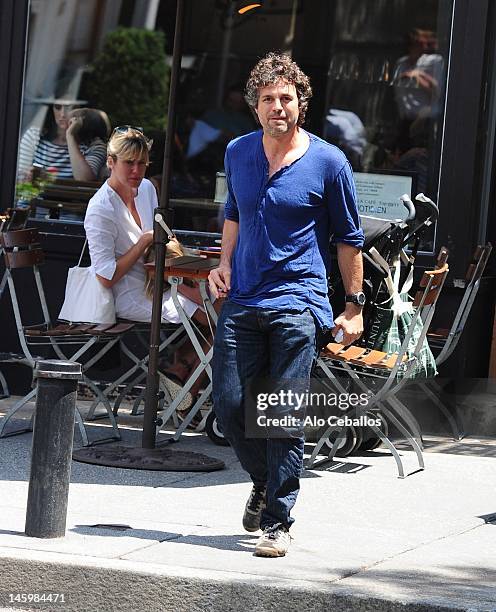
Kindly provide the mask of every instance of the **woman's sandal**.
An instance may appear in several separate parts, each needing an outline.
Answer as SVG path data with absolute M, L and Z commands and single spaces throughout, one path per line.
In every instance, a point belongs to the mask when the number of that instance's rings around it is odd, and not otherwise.
M 191 421 L 187 426 L 187 429 L 192 430 L 198 433 L 202 432 L 205 428 L 198 429 L 203 419 L 200 410 L 194 416 Z M 185 420 L 194 404 L 196 403 L 198 397 L 193 397 L 190 405 L 188 408 L 176 411 L 178 418 L 181 422 Z
M 160 373 L 160 377 L 161 381 L 167 389 L 170 395 L 172 401 L 183 391 L 184 382 L 179 377 L 169 372 L 165 371 Z M 188 412 L 189 408 L 193 405 L 193 395 L 188 391 L 176 410 L 177 412 L 184 411 Z

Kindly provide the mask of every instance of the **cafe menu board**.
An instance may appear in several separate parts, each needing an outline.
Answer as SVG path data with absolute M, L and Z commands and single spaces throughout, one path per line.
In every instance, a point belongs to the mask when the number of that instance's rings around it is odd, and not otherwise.
M 405 219 L 407 215 L 407 210 L 399 198 L 405 193 L 411 197 L 412 187 L 412 177 L 408 176 L 375 174 L 355 172 L 354 175 L 356 185 L 359 215 L 391 220 Z

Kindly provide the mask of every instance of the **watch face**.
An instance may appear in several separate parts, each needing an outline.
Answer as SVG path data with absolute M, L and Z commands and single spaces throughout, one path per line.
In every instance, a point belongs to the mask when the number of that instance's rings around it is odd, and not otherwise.
M 356 304 L 360 306 L 364 306 L 366 302 L 366 297 L 364 293 L 362 292 L 358 292 L 355 294 L 347 295 L 346 298 L 346 302 L 350 302 Z

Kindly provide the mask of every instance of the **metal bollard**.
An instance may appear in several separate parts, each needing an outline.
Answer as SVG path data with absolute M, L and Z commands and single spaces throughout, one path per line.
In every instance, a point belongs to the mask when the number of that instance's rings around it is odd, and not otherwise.
M 37 381 L 36 407 L 32 447 L 31 467 L 26 515 L 25 532 L 28 536 L 43 538 L 63 537 L 65 533 L 67 508 L 72 455 L 77 383 L 82 374 L 81 364 L 72 362 L 56 360 L 41 360 L 36 363 L 33 376 Z

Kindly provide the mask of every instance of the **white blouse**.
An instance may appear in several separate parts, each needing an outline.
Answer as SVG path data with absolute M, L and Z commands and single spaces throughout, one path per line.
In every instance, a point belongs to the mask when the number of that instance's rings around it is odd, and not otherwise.
M 136 243 L 144 232 L 153 229 L 153 212 L 158 203 L 155 188 L 149 180 L 143 179 L 138 189 L 138 193 L 135 199 L 135 205 L 141 221 L 141 229 L 135 221 L 132 215 L 118 194 L 105 182 L 88 203 L 84 224 L 90 252 L 91 263 L 96 273 L 105 278 L 111 280 L 116 268 L 116 259 L 123 255 Z M 114 297 L 117 317 L 142 322 L 149 322 L 151 318 L 152 302 L 144 294 L 145 272 L 142 256 L 119 281 L 112 286 Z M 163 295 L 162 322 L 180 323 L 179 316 L 172 301 L 170 288 Z M 199 306 L 184 296 L 178 294 L 179 300 L 187 315 L 191 317 Z

